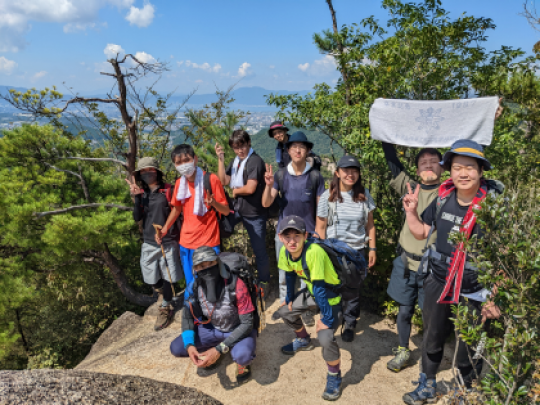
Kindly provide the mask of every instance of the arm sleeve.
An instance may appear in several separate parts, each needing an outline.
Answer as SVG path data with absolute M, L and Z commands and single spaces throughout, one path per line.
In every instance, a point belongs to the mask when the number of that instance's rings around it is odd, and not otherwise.
M 405 170 L 403 164 L 399 160 L 394 145 L 382 141 L 383 150 L 389 167 L 392 174 L 393 178 L 396 178 L 401 172 Z
M 321 195 L 317 208 L 317 216 L 321 218 L 327 218 L 329 209 L 328 206 L 329 191 L 327 190 Z
M 368 189 L 365 189 L 365 195 L 368 208 L 369 212 L 370 212 L 376 209 L 376 206 L 374 201 Z
M 325 192 L 325 183 L 324 179 L 320 173 L 319 174 L 319 182 L 317 192 L 316 194 L 318 198 L 320 196 Z
M 286 282 L 287 288 L 286 301 L 285 299 L 286 304 L 288 304 L 293 301 L 294 297 L 297 274 L 295 272 L 289 271 L 290 272 L 286 272 Z
M 182 337 L 184 344 L 184 348 L 187 348 L 188 344 L 195 345 L 195 341 L 194 320 L 188 307 L 184 307 L 184 309 L 182 312 Z
M 232 174 L 232 167 L 234 160 L 230 162 L 227 166 L 225 170 L 225 174 L 228 176 L 231 176 Z
M 227 347 L 232 347 L 236 344 L 241 340 L 250 335 L 253 329 L 253 312 L 243 315 L 239 315 L 240 323 L 230 334 L 223 342 Z
M 424 223 L 430 225 L 434 225 L 436 220 L 435 216 L 436 216 L 437 197 L 431 203 L 424 211 L 420 217 Z
M 257 180 L 259 183 L 263 178 L 264 180 L 265 166 L 264 161 L 260 158 L 256 159 L 251 159 L 254 161 L 253 163 L 248 160 L 246 164 L 245 170 L 247 170 L 247 176 L 248 180 Z M 247 164 L 250 163 L 252 164 Z
M 326 293 L 326 286 L 324 280 L 317 280 L 313 282 L 313 292 L 314 298 L 321 312 L 321 320 L 327 327 L 331 328 L 334 323 L 334 319 L 331 306 L 328 301 Z
M 225 196 L 225 192 L 221 182 L 216 174 L 211 174 L 210 177 L 211 182 L 212 192 L 216 201 L 221 204 L 228 205 L 228 202 Z
M 144 213 L 144 208 L 142 204 L 143 199 L 141 194 L 137 194 L 139 195 L 135 195 L 133 217 L 136 222 L 138 222 L 143 219 Z

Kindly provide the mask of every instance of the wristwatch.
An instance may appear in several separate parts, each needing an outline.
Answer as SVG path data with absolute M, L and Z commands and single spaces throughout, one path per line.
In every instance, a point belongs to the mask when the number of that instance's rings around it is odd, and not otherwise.
M 369 247 L 369 251 L 377 251 L 377 248 L 375 247 Z
M 221 353 L 221 354 L 225 354 L 229 352 L 229 347 L 227 346 L 222 342 L 220 344 L 215 347 L 217 351 Z

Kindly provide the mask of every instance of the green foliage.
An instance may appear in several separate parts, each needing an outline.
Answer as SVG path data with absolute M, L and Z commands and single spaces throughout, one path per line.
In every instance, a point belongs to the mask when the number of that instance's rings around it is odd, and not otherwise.
M 535 365 L 540 359 L 540 282 L 539 278 L 540 262 L 540 201 L 538 172 L 535 171 L 525 177 L 503 197 L 495 198 L 488 196 L 477 213 L 478 222 L 486 233 L 477 248 L 478 254 L 476 261 L 479 268 L 479 279 L 484 286 L 494 292 L 493 300 L 502 312 L 500 318 L 491 322 L 491 326 L 487 331 L 484 325 L 470 327 L 470 318 L 477 318 L 480 314 L 468 313 L 466 307 L 460 306 L 457 311 L 455 327 L 463 340 L 474 347 L 485 338 L 484 356 L 489 364 L 487 375 L 481 380 L 480 387 L 484 395 L 484 404 L 522 404 L 529 403 L 535 369 Z M 464 243 L 472 250 L 472 240 Z

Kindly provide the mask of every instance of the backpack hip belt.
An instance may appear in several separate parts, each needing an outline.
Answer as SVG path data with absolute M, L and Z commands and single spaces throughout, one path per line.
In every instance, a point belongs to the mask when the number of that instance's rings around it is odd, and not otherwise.
M 428 260 L 435 260 L 445 264 L 450 265 L 452 258 L 437 251 L 435 249 L 433 246 L 429 246 L 426 250 L 423 257 L 418 271 L 422 273 L 427 273 L 427 269 L 424 263 Z M 464 268 L 467 270 L 476 271 L 478 270 L 476 266 L 470 261 L 466 261 Z

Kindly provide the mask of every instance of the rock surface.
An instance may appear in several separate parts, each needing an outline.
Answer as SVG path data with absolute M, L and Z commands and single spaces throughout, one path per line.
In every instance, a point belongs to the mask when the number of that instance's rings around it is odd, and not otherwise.
M 236 384 L 236 368 L 228 354 L 217 369 L 209 372 L 197 369 L 188 358 L 176 358 L 171 355 L 169 348 L 171 341 L 181 333 L 181 312 L 177 313 L 174 322 L 164 330 L 155 333 L 153 326 L 157 312 L 157 304 L 149 308 L 143 318 L 127 311 L 103 333 L 86 358 L 76 369 L 107 373 L 136 375 L 188 387 L 193 387 L 229 405 L 278 404 L 328 404 L 321 397 L 326 381 L 326 369 L 317 340 L 314 327 L 308 329 L 315 342 L 316 348 L 309 352 L 302 352 L 293 357 L 282 355 L 280 348 L 291 341 L 294 335 L 281 320 L 274 322 L 269 318 L 278 305 L 276 301 L 267 311 L 267 326 L 257 340 L 257 356 L 252 365 L 252 379 L 241 387 Z M 342 343 L 339 329 L 336 336 L 342 355 L 343 393 L 339 404 L 402 405 L 402 395 L 416 388 L 410 382 L 418 379 L 421 335 L 413 334 L 411 344 L 413 365 L 397 374 L 388 370 L 385 365 L 392 357 L 392 348 L 398 345 L 397 329 L 386 320 L 370 313 L 362 312 L 356 331 L 356 337 L 353 343 Z M 451 363 L 454 345 L 448 343 L 438 378 L 439 391 L 445 391 L 452 380 Z
M 197 390 L 137 376 L 125 375 L 116 375 L 75 370 L 27 370 L 23 371 L 0 371 L 0 405 L 39 404 L 80 404 L 84 405 L 135 404 L 194 405 L 220 405 L 220 402 Z

